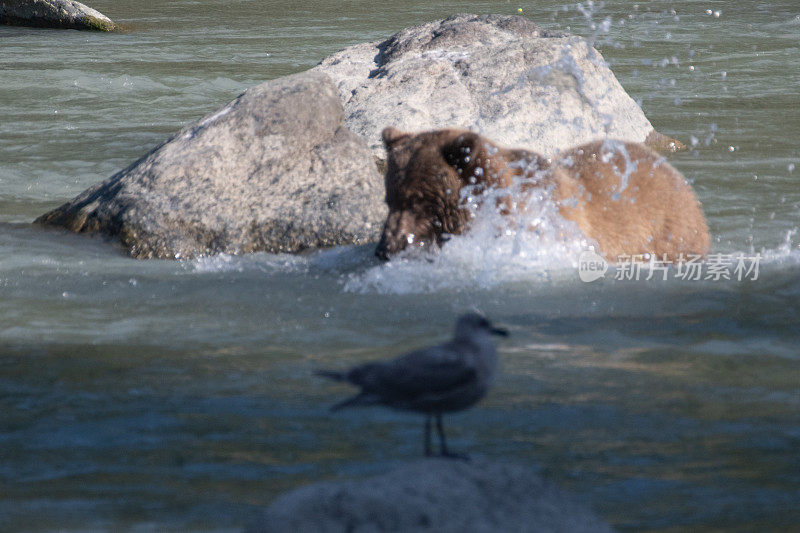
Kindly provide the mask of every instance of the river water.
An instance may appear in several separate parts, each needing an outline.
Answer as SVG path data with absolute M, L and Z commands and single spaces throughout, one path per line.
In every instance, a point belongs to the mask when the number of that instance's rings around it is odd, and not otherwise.
M 92 6 L 129 27 L 128 33 L 110 35 L 0 27 L 0 530 L 216 530 L 241 528 L 280 492 L 315 480 L 356 478 L 379 473 L 421 454 L 421 419 L 378 409 L 328 414 L 327 407 L 351 391 L 312 376 L 315 368 L 338 368 L 444 340 L 459 312 L 478 308 L 513 333 L 500 344 L 502 370 L 490 394 L 476 409 L 447 418 L 453 447 L 480 457 L 526 464 L 583 500 L 619 530 L 766 531 L 800 529 L 800 234 L 800 40 L 800 7 L 795 0 L 606 2 L 604 6 L 556 2 L 310 2 L 97 0 Z M 34 227 L 31 220 L 129 164 L 185 124 L 225 104 L 250 85 L 306 69 L 344 46 L 386 37 L 405 26 L 464 12 L 515 14 L 518 10 L 545 27 L 592 37 L 619 79 L 658 130 L 692 146 L 669 160 L 693 181 L 710 223 L 714 253 L 740 255 L 760 268 L 739 279 L 687 281 L 669 270 L 667 279 L 614 280 L 614 270 L 592 284 L 579 281 L 575 264 L 553 265 L 554 243 L 515 250 L 466 237 L 435 261 L 378 266 L 369 247 L 346 247 L 299 256 L 213 257 L 184 262 L 131 260 L 106 241 Z

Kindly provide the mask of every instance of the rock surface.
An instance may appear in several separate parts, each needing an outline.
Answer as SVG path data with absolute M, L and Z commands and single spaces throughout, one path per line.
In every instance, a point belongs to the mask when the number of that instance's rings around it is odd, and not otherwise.
M 377 157 L 384 158 L 379 132 L 387 125 L 406 131 L 457 127 L 468 128 L 506 146 L 524 148 L 548 155 L 558 150 L 607 136 L 644 143 L 653 128 L 639 107 L 625 92 L 599 53 L 580 38 L 545 31 L 526 18 L 517 16 L 459 14 L 444 20 L 406 28 L 384 41 L 356 45 L 345 49 L 322 61 L 315 69 L 331 76 L 337 84 L 344 103 L 346 125 L 365 139 Z
M 0 24 L 53 28 L 104 31 L 112 31 L 118 29 L 117 25 L 105 15 L 83 4 L 73 0 L 0 0 Z
M 274 533 L 303 531 L 328 532 L 384 532 L 391 531 L 486 532 L 508 531 L 521 532 L 608 532 L 612 529 L 591 511 L 558 489 L 541 480 L 532 470 L 521 466 L 483 461 L 467 462 L 438 459 L 426 459 L 407 464 L 392 472 L 361 481 L 323 482 L 300 488 L 278 497 L 251 531 Z
M 365 142 L 343 126 L 343 112 L 336 87 L 328 77 L 318 72 L 307 72 L 274 80 L 250 89 L 222 109 L 190 125 L 126 169 L 38 219 L 37 223 L 62 226 L 77 232 L 99 233 L 118 237 L 131 256 L 139 258 L 186 258 L 213 253 L 298 252 L 306 249 L 377 240 L 386 212 L 382 182 Z

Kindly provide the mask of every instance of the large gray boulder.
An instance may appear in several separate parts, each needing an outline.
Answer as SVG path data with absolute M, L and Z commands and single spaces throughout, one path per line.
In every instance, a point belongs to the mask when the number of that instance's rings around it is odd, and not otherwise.
M 73 0 L 0 0 L 0 24 L 4 24 L 39 27 L 102 31 L 112 31 L 118 29 L 117 25 L 105 15 L 83 4 Z
M 380 132 L 386 125 L 412 131 L 450 127 L 469 128 L 509 147 L 519 147 L 550 155 L 558 150 L 604 137 L 640 142 L 661 140 L 639 107 L 623 89 L 599 53 L 581 38 L 543 30 L 531 21 L 520 16 L 458 14 L 443 20 L 406 28 L 384 41 L 351 46 L 325 59 L 314 69 L 330 75 L 337 83 L 345 108 L 345 120 L 350 129 L 365 139 L 377 157 L 384 158 Z
M 538 477 L 531 469 L 509 464 L 480 461 L 470 463 L 440 459 L 425 459 L 405 465 L 390 473 L 359 481 L 324 482 L 300 488 L 278 497 L 250 530 L 268 533 L 311 531 L 320 533 L 349 532 L 405 532 L 420 531 L 453 532 L 562 532 L 567 533 L 608 532 L 612 529 L 589 509 Z
M 382 179 L 376 170 L 385 156 L 379 133 L 389 125 L 413 131 L 447 127 L 467 127 L 507 146 L 527 148 L 545 154 L 605 136 L 647 143 L 659 149 L 675 149 L 677 143 L 656 133 L 640 109 L 624 91 L 598 52 L 580 38 L 544 31 L 523 16 L 461 15 L 408 28 L 383 41 L 353 46 L 331 56 L 308 72 L 271 81 L 251 89 L 227 106 L 189 126 L 126 169 L 36 221 L 81 232 L 94 232 L 117 237 L 132 256 L 142 258 L 185 258 L 214 253 L 287 252 L 377 240 L 386 212 Z
M 326 75 L 316 72 L 307 72 L 270 81 L 248 90 L 222 109 L 190 125 L 126 169 L 38 219 L 37 223 L 61 226 L 77 232 L 98 233 L 117 237 L 131 256 L 139 258 L 186 258 L 213 253 L 298 252 L 306 249 L 377 240 L 386 213 L 382 181 L 366 143 L 344 126 L 342 107 L 336 87 Z

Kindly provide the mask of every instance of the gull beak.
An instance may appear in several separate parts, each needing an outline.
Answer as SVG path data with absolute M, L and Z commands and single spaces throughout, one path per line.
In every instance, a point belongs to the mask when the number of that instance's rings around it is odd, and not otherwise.
M 509 331 L 503 328 L 492 327 L 489 331 L 492 335 L 502 336 L 505 337 L 509 336 Z

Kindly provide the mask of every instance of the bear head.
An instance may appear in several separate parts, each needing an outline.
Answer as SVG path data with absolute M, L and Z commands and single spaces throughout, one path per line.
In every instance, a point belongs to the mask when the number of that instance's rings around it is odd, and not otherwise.
M 476 133 L 461 129 L 447 129 L 408 134 L 390 126 L 381 133 L 387 153 L 387 164 L 385 177 L 386 199 L 389 211 L 376 252 L 377 257 L 385 260 L 411 246 L 420 251 L 436 250 L 452 235 L 464 233 L 471 217 L 461 193 L 463 188 L 469 186 L 471 194 L 478 196 L 487 188 L 492 186 L 507 187 L 524 166 L 508 164 L 522 158 L 529 159 L 534 155 L 521 150 L 501 149 Z

